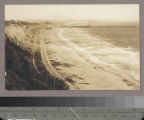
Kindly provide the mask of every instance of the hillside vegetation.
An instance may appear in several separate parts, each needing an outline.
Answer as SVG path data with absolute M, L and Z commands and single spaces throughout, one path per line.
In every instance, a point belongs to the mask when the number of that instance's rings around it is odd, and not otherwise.
M 40 46 L 38 34 L 41 27 L 38 23 L 34 23 L 32 24 L 24 22 L 18 21 L 19 22 L 12 21 L 8 21 L 7 20 L 5 29 L 6 33 L 5 46 L 5 55 L 6 63 L 5 61 L 6 75 L 6 89 L 9 90 L 38 90 L 63 89 L 68 89 L 68 87 L 65 82 L 56 78 L 50 74 L 50 73 L 45 67 L 42 61 L 40 50 L 39 46 Z

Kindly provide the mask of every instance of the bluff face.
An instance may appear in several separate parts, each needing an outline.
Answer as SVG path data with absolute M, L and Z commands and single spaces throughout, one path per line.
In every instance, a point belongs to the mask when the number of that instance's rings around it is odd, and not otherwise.
M 42 61 L 41 53 L 40 48 L 40 39 L 39 34 L 44 25 L 48 25 L 51 23 L 38 24 L 40 23 L 30 23 L 18 21 L 19 22 L 11 21 L 6 21 L 5 26 L 5 68 L 6 72 L 5 81 L 5 86 L 7 90 L 51 90 L 56 89 L 61 90 L 68 89 L 68 85 L 62 80 L 58 78 L 53 76 L 50 71 L 48 71 Z

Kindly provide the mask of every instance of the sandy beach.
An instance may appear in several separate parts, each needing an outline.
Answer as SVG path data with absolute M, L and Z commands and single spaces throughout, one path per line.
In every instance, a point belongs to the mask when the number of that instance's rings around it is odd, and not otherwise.
M 29 48 L 32 53 L 32 63 L 37 73 L 41 75 L 42 71 L 39 66 L 40 62 L 36 59 L 40 59 L 35 55 L 36 52 L 40 52 L 42 63 L 45 67 L 48 72 L 53 78 L 57 78 L 61 80 L 69 86 L 69 90 L 140 90 L 139 59 L 139 52 L 135 51 L 130 47 L 126 48 L 117 46 L 106 40 L 102 35 L 96 34 L 91 34 L 89 30 L 78 27 L 64 27 L 46 24 L 42 24 L 40 25 L 8 25 L 6 28 L 6 33 L 9 38 L 14 42 L 12 38 L 15 38 L 15 44 L 23 49 L 27 51 Z M 55 79 L 52 83 L 55 89 L 56 85 Z M 42 75 L 43 79 L 47 81 L 46 77 Z
M 47 54 L 48 58 L 47 59 L 52 62 L 51 63 L 59 74 L 65 79 L 66 78 L 70 78 L 68 82 L 70 89 L 78 89 L 83 90 L 87 89 L 96 90 L 124 90 L 139 89 L 139 73 L 133 73 L 140 68 L 133 69 L 135 70 L 135 71 L 131 71 L 132 73 L 129 72 L 126 67 L 134 67 L 136 63 L 137 64 L 140 64 L 136 61 L 133 61 L 132 56 L 129 56 L 132 54 L 133 56 L 133 54 L 138 56 L 138 54 L 125 49 L 119 48 L 117 48 L 110 44 L 104 41 L 98 36 L 91 36 L 88 32 L 84 31 L 79 28 L 54 28 L 51 30 L 45 30 L 40 33 L 45 37 L 45 41 L 44 44 Z M 129 61 L 132 61 L 130 64 Z M 89 49 L 94 49 L 92 50 Z M 47 53 L 52 53 L 50 54 Z

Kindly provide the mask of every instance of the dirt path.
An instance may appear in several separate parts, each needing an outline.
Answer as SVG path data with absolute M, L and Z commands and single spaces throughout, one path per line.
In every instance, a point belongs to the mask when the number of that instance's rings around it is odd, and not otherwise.
M 104 64 L 99 64 L 98 59 L 94 58 L 86 51 L 72 42 L 73 41 L 70 41 L 63 35 L 64 29 L 60 28 L 53 28 L 52 30 L 44 29 L 41 33 L 41 37 L 40 41 L 42 58 L 44 63 L 46 67 L 51 73 L 51 74 L 61 78 L 66 81 L 69 85 L 71 90 L 77 90 L 75 89 L 86 90 L 134 90 L 132 89 L 138 90 L 139 88 L 139 81 L 137 81 L 131 77 L 127 75 L 121 75 L 113 69 L 108 66 Z

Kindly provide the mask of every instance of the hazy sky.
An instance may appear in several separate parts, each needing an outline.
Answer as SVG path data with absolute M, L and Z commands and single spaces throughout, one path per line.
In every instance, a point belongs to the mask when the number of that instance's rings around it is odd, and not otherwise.
M 19 20 L 28 19 L 81 19 L 93 19 L 103 21 L 139 21 L 139 5 L 137 4 L 97 4 L 93 5 L 6 5 L 5 8 L 5 18 L 6 20 L 15 19 Z

